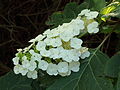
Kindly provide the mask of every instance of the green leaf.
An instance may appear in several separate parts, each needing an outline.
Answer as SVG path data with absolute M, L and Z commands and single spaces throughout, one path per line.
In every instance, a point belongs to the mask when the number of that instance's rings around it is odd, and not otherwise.
M 120 3 L 118 2 L 114 2 L 110 4 L 102 9 L 100 13 L 104 15 L 101 17 L 102 20 L 105 21 L 109 19 L 111 18 L 109 17 L 115 17 L 120 18 Z
M 99 11 L 106 6 L 106 4 L 105 0 L 85 0 L 85 2 L 89 3 L 89 8 Z
M 89 8 L 89 4 L 86 2 L 84 2 L 80 4 L 77 8 L 77 14 L 78 14 L 84 9 Z
M 120 34 L 120 23 L 117 23 L 114 29 L 114 32 L 118 34 Z
M 74 3 L 70 3 L 66 5 L 64 11 L 63 11 L 65 19 L 66 18 L 72 18 L 72 19 L 77 17 L 77 5 L 78 7 L 77 3 L 73 2 Z
M 76 18 L 78 13 L 77 14 L 78 10 L 77 9 L 78 5 L 74 2 L 70 2 L 72 3 L 68 3 L 65 7 L 63 12 L 56 12 L 51 15 L 50 18 L 46 23 L 48 25 L 53 25 L 54 27 L 58 27 L 57 26 L 62 24 L 65 23 L 69 22 L 74 18 Z
M 28 77 L 24 77 L 20 75 L 15 75 L 14 72 L 10 71 L 12 72 L 10 72 L 4 76 L 3 75 L 0 79 L 0 90 L 31 90 L 31 84 L 32 80 L 27 78 Z
M 51 19 L 47 21 L 46 24 L 47 25 L 57 25 L 61 24 L 61 23 L 63 20 L 63 16 L 62 12 L 55 12 L 55 14 L 54 12 L 50 18 Z
M 111 25 L 106 25 L 108 26 L 102 26 L 102 30 L 101 28 L 100 33 L 109 34 L 107 33 L 112 33 L 113 32 L 113 28 L 111 27 L 109 26 Z
M 112 57 L 107 63 L 105 68 L 105 72 L 106 76 L 113 77 L 118 77 L 118 73 L 120 72 L 120 53 L 117 54 L 113 56 Z
M 114 17 L 120 18 L 120 3 L 119 6 L 112 12 L 116 15 Z
M 88 7 L 88 3 L 86 2 L 83 3 L 79 5 L 77 3 L 73 2 L 70 3 L 69 3 L 65 6 L 64 10 L 60 12 L 61 11 L 53 13 L 50 17 L 50 18 L 46 23 L 46 25 L 53 25 L 53 28 L 59 26 L 57 25 L 61 25 L 61 24 L 70 22 L 72 19 L 76 18 L 81 11 L 82 10 Z
M 116 9 L 116 4 L 112 4 L 108 5 L 108 6 L 103 8 L 100 13 L 105 15 L 110 13 L 111 12 Z
M 117 83 L 116 90 L 120 90 L 120 72 L 118 78 Z
M 47 90 L 113 90 L 113 87 L 111 81 L 110 81 L 103 76 L 104 72 L 104 68 L 106 63 L 109 59 L 109 57 L 96 49 L 97 50 L 92 50 L 91 52 L 91 56 L 89 58 L 85 59 L 85 62 L 83 63 L 81 63 L 80 71 L 76 73 L 72 73 L 70 76 L 66 77 L 62 77 L 59 79 L 49 87 L 48 86 Z

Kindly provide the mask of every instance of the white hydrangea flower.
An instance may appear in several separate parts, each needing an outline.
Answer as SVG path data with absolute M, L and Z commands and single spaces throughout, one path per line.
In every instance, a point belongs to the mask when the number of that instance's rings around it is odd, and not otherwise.
M 69 69 L 73 71 L 74 72 L 78 72 L 80 67 L 80 62 L 76 61 L 78 62 L 72 61 L 74 62 L 70 62 L 69 65 Z
M 35 69 L 37 66 L 36 62 L 33 60 L 30 61 L 25 59 L 25 60 L 22 61 L 22 64 L 23 68 L 26 68 L 30 70 L 31 71 L 35 70 Z
M 52 48 L 49 50 L 51 54 L 50 57 L 51 58 L 55 59 L 60 58 L 60 52 L 59 48 Z
M 19 48 L 21 49 L 17 49 L 18 53 L 21 52 L 22 52 L 23 49 Z
M 27 68 L 22 67 L 22 64 L 19 69 L 19 72 L 23 75 L 21 76 L 25 76 L 27 74 L 28 70 Z
M 81 59 L 85 59 L 85 58 L 90 56 L 90 51 L 89 53 L 88 48 L 84 47 L 81 47 L 80 49 L 81 57 L 80 55 Z
M 59 31 L 58 28 L 55 28 L 51 30 L 50 29 L 46 30 L 43 34 L 47 36 L 47 38 L 55 37 L 59 35 Z
M 85 10 L 82 10 L 80 14 L 77 16 L 85 15 L 89 13 L 91 11 L 87 9 L 83 9 Z
M 14 57 L 12 60 L 14 65 L 20 64 L 19 63 L 19 59 L 21 58 L 17 57 Z
M 38 77 L 37 72 L 36 70 L 32 71 L 28 71 L 27 76 L 29 78 L 36 79 Z
M 65 76 L 69 76 L 71 74 L 71 70 L 67 71 L 69 72 L 64 73 L 60 73 L 58 74 L 64 77 Z
M 80 34 L 80 30 L 84 29 L 85 28 L 84 23 L 84 21 L 82 20 L 79 19 L 81 18 L 75 18 L 77 19 L 73 19 L 70 23 L 70 25 L 71 23 L 70 28 L 72 28 L 73 33 L 72 31 L 73 35 L 74 36 L 79 35 Z
M 44 60 L 40 60 L 38 66 L 38 68 L 43 70 L 43 71 L 47 70 L 49 64 L 47 64 L 49 63 Z
M 51 54 L 49 50 L 44 49 L 40 51 L 40 54 L 45 57 L 49 57 Z
M 26 68 L 30 70 L 30 71 L 34 71 L 35 70 L 37 66 L 36 62 L 31 60 L 30 62 L 29 60 L 30 66 Z
M 45 38 L 44 41 L 45 42 L 47 46 L 51 46 L 51 44 L 52 38 Z
M 25 47 L 23 50 L 23 53 L 27 53 L 25 52 L 29 51 L 29 47 Z
M 85 15 L 87 18 L 88 19 L 93 19 L 97 17 L 99 13 L 96 11 L 92 11 L 90 12 L 85 14 Z
M 45 37 L 45 36 L 41 34 L 39 35 L 35 38 L 36 41 L 40 41 L 44 39 Z
M 32 42 L 35 43 L 33 42 L 44 40 L 42 39 L 46 37 L 44 36 L 40 34 L 41 35 L 39 35 L 34 39 L 32 39 L 28 42 Z
M 46 36 L 50 33 L 51 33 L 51 30 L 50 29 L 46 29 L 48 30 L 44 30 L 46 31 L 42 34 Z
M 60 55 L 64 61 L 69 62 L 73 61 L 72 60 L 71 55 L 71 51 L 69 50 L 61 50 L 64 52 L 60 53 Z
M 40 61 L 42 57 L 41 54 L 35 53 L 35 54 L 31 56 L 31 60 L 36 61 Z
M 39 41 L 36 46 L 36 49 L 39 51 L 43 50 L 43 48 L 44 50 L 46 46 L 45 42 L 41 41 Z
M 55 75 L 55 77 L 58 73 L 57 68 L 58 68 L 56 64 L 50 63 L 49 64 L 47 69 L 47 73 L 50 75 Z
M 70 41 L 70 46 L 76 49 L 80 49 L 83 42 L 81 39 L 76 38 L 72 38 Z
M 35 51 L 31 49 L 30 51 L 29 49 L 29 51 L 32 56 L 31 55 L 31 60 L 36 61 L 40 61 L 42 57 L 41 54 L 33 52 Z
M 48 38 L 53 37 L 59 36 L 60 33 L 58 28 L 53 28 L 55 29 L 52 29 L 50 34 L 52 35 L 47 36 Z
M 28 57 L 24 56 L 23 55 L 22 60 L 27 60 L 27 58 Z
M 54 47 L 57 47 L 62 45 L 62 42 L 60 38 L 58 37 L 56 38 L 52 38 L 50 44 L 51 45 Z
M 15 65 L 13 70 L 15 74 L 19 74 L 20 72 L 21 65 L 19 64 L 16 65 L 16 67 Z
M 95 22 L 95 21 L 91 23 L 87 26 L 87 29 L 89 33 L 95 33 L 99 32 L 99 28 L 97 28 L 98 26 L 98 22 Z
M 34 39 L 29 40 L 31 41 L 27 41 L 30 42 L 35 42 L 37 40 Z
M 29 68 L 30 66 L 30 62 L 27 60 L 23 60 L 22 62 L 22 66 L 25 68 Z
M 71 49 L 70 53 L 71 52 L 70 58 L 74 61 L 79 61 L 80 60 L 79 56 L 80 58 L 81 54 L 78 50 L 75 49 Z
M 81 47 L 79 51 L 81 52 L 79 53 L 83 53 L 89 50 L 88 49 L 87 47 L 86 47 Z
M 30 49 L 29 51 L 31 55 L 34 55 L 35 53 L 33 49 Z
M 61 73 L 67 73 L 68 71 L 68 63 L 66 62 L 62 62 L 58 63 L 57 67 L 58 65 L 58 72 Z
M 74 37 L 73 30 L 70 28 L 65 28 L 65 31 L 64 31 L 60 33 L 60 37 L 63 41 L 67 42 L 72 38 Z M 63 27 L 63 29 L 64 29 L 64 28 Z
M 80 54 L 82 55 L 81 56 L 80 55 L 81 59 L 85 59 L 85 58 L 90 56 L 90 52 L 88 51 L 85 52 Z

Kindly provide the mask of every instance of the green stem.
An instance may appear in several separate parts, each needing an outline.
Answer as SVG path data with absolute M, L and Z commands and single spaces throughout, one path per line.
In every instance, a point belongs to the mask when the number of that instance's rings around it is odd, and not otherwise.
M 87 34 L 87 32 L 86 32 L 82 33 L 82 34 L 77 37 L 80 38 Z

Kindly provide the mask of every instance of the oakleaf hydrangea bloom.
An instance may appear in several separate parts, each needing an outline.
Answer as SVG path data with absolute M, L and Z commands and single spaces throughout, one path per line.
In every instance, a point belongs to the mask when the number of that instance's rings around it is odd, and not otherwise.
M 19 63 L 19 57 L 16 57 L 12 59 L 12 60 L 15 66 L 16 65 Z
M 29 71 L 27 74 L 28 79 L 29 78 L 36 79 L 38 75 L 37 76 L 37 71 L 35 70 L 33 71 Z
M 84 42 L 80 39 L 76 38 L 72 38 L 71 41 L 71 45 L 70 43 L 71 47 L 72 47 L 76 49 L 80 49 L 81 48 L 81 44 Z
M 66 62 L 62 62 L 58 63 L 58 72 L 61 73 L 67 73 L 68 71 L 68 63 Z
M 57 68 L 58 68 L 56 64 L 51 63 L 48 65 L 47 72 L 49 75 L 54 75 L 56 76 L 58 73 Z
M 38 68 L 44 70 L 42 71 L 47 70 L 49 64 L 47 64 L 49 63 L 44 60 L 40 60 L 38 66 Z
M 95 22 L 95 21 L 91 23 L 87 26 L 87 29 L 89 33 L 97 33 L 99 30 L 98 26 L 98 22 Z
M 29 42 L 33 43 L 30 46 L 26 47 L 23 49 L 17 49 L 18 53 L 16 53 L 14 58 L 12 59 L 14 66 L 15 64 L 13 71 L 14 69 L 15 74 L 20 74 L 24 76 L 26 75 L 29 78 L 36 79 L 38 76 L 38 72 L 39 70 L 44 73 L 48 73 L 46 74 L 51 75 L 58 76 L 56 75 L 64 76 L 68 76 L 73 72 L 78 72 L 80 68 L 80 65 L 81 59 L 84 59 L 90 56 L 90 53 L 87 47 L 83 47 L 84 42 L 81 38 L 84 34 L 88 33 L 92 34 L 93 33 L 97 33 L 99 30 L 98 25 L 99 25 L 97 21 L 95 21 L 95 19 L 98 15 L 98 12 L 94 11 L 91 11 L 87 9 L 85 9 L 81 11 L 81 12 L 78 16 L 78 17 L 72 20 L 68 23 L 64 23 L 55 28 L 51 29 L 47 29 L 44 33 L 39 35 L 33 39 L 32 38 Z

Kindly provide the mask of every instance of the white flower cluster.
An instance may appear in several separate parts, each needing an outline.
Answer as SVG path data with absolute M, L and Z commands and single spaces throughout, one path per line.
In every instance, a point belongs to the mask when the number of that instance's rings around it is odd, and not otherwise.
M 26 75 L 27 75 L 28 78 L 32 78 L 35 79 L 38 77 L 37 74 L 38 72 L 36 71 L 40 70 L 44 71 L 50 75 L 55 75 L 67 76 L 71 74 L 71 71 L 76 72 L 78 72 L 80 68 L 80 59 L 85 59 L 85 58 L 90 56 L 90 52 L 89 52 L 87 47 L 83 47 L 82 45 L 83 43 L 82 39 L 79 39 L 78 36 L 80 36 L 83 32 L 84 30 L 84 33 L 96 33 L 99 31 L 98 26 L 98 22 L 97 22 L 93 19 L 96 18 L 98 14 L 99 13 L 95 11 L 91 11 L 87 9 L 86 9 L 82 11 L 81 12 L 75 20 L 74 18 L 71 22 L 60 25 L 56 28 L 49 30 L 51 29 L 46 30 L 43 34 L 38 35 L 35 39 L 28 41 L 33 43 L 28 47 L 22 50 L 23 49 L 19 49 L 17 54 L 15 58 L 13 58 L 13 62 L 15 66 L 14 65 L 14 70 L 15 74 L 19 74 L 20 72 L 23 76 Z

